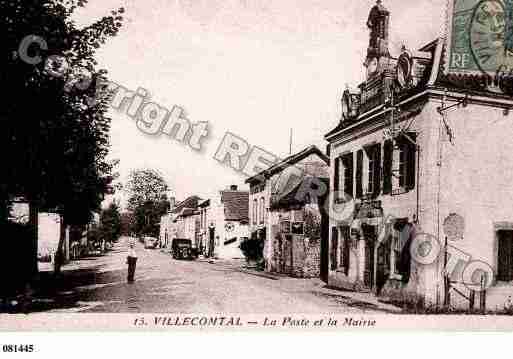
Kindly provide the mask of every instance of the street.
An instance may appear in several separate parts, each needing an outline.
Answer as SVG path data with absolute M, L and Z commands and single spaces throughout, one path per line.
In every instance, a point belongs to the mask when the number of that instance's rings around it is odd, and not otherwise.
M 217 262 L 213 264 L 206 261 L 179 261 L 172 259 L 171 255 L 156 249 L 144 249 L 141 243 L 137 244 L 138 260 L 134 284 L 128 284 L 126 280 L 127 271 L 126 260 L 127 247 L 125 238 L 121 238 L 112 251 L 101 257 L 88 258 L 71 263 L 65 268 L 62 281 L 64 289 L 53 298 L 36 298 L 40 312 L 170 313 L 249 313 L 253 314 L 286 313 L 318 314 L 323 313 L 387 313 L 398 312 L 398 308 L 377 302 L 370 294 L 341 292 L 326 288 L 324 283 L 316 279 L 305 280 L 282 277 L 275 277 L 262 273 L 242 270 L 239 262 Z

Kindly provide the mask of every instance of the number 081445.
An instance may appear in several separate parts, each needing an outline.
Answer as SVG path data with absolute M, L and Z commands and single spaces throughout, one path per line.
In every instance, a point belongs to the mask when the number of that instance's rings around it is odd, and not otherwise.
M 9 352 L 13 353 L 17 352 L 24 353 L 29 353 L 34 351 L 34 345 L 30 344 L 14 345 L 10 344 L 7 344 L 2 346 L 2 351 L 5 352 Z

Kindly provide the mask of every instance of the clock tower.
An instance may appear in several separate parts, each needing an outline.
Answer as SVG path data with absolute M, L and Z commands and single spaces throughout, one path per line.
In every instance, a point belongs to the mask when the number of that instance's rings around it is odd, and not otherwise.
M 381 0 L 377 0 L 376 5 L 371 10 L 368 18 L 367 25 L 370 31 L 370 36 L 369 45 L 367 51 L 367 56 L 364 65 L 367 69 L 367 78 L 371 77 L 379 72 L 381 59 L 384 57 L 389 57 L 389 52 L 388 48 L 389 42 L 389 25 L 390 13 L 383 5 Z

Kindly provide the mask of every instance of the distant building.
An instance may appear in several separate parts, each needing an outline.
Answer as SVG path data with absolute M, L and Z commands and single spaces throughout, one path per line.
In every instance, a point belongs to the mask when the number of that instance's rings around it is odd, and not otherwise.
M 174 239 L 190 239 L 194 249 L 198 249 L 200 244 L 200 230 L 199 205 L 203 200 L 197 196 L 191 196 L 171 208 L 167 215 L 161 217 L 160 228 L 160 240 L 167 249 L 172 249 L 172 244 Z
M 219 191 L 218 195 L 200 204 L 200 225 L 202 236 L 202 242 L 205 250 L 204 253 L 207 257 L 214 257 L 222 259 L 239 259 L 243 257 L 240 246 L 241 241 L 249 237 L 249 222 L 248 207 L 249 191 L 238 190 L 238 186 L 232 185 L 228 189 Z
M 314 145 L 287 158 L 266 170 L 247 180 L 250 185 L 249 207 L 250 226 L 251 236 L 264 242 L 264 257 L 266 271 L 287 274 L 298 277 L 327 277 L 328 222 L 327 211 L 321 210 L 329 190 L 329 158 Z M 313 193 L 312 187 L 322 187 L 326 189 L 320 199 Z

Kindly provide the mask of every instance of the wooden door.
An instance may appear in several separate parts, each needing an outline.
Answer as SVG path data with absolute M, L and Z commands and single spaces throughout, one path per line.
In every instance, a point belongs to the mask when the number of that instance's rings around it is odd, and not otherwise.
M 372 288 L 374 284 L 374 243 L 369 241 L 366 241 L 365 256 L 365 261 L 364 282 L 365 286 L 369 288 Z

